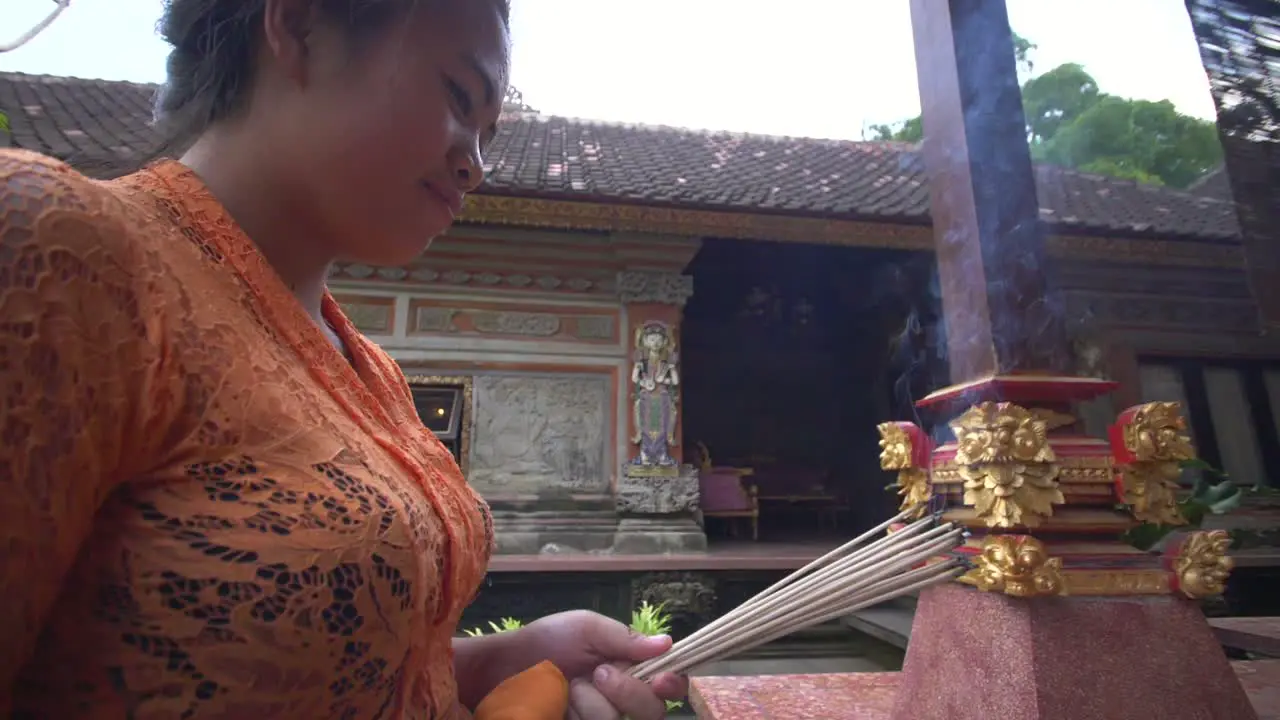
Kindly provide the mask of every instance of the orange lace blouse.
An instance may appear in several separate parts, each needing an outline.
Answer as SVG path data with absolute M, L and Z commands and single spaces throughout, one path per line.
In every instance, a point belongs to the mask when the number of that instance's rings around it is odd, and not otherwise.
M 493 539 L 488 510 L 416 414 L 405 378 L 394 361 L 356 331 L 329 296 L 323 314 L 351 351 L 350 361 L 337 351 L 193 172 L 170 160 L 115 182 L 93 182 L 48 157 L 0 150 L 0 535 L 6 544 L 0 567 L 0 716 L 47 718 L 443 719 L 459 716 L 450 637 L 483 577 Z

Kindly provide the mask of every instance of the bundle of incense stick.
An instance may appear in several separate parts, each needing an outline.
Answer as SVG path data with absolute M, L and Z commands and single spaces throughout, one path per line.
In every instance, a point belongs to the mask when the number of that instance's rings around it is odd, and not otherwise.
M 723 659 L 798 631 L 959 576 L 968 566 L 959 557 L 930 561 L 955 549 L 966 537 L 964 530 L 950 523 L 939 523 L 940 516 L 926 517 L 867 544 L 873 538 L 909 516 L 907 510 L 791 574 L 742 605 L 674 645 L 666 654 L 632 667 L 630 674 L 645 681 L 663 672 L 685 673 L 703 664 Z

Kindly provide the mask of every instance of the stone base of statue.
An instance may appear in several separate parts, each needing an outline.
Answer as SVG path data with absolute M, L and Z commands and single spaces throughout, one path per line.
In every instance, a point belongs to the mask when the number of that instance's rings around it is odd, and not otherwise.
M 892 720 L 932 718 L 1027 720 L 1130 720 L 1134 718 L 1196 718 L 1202 720 L 1254 720 L 1258 717 L 1197 604 L 1179 596 L 1018 598 L 947 583 L 924 591 L 920 596 Z
M 601 553 L 610 551 L 614 543 L 618 522 L 612 499 L 606 496 L 591 498 L 567 496 L 563 498 L 540 497 L 535 501 L 524 503 L 501 501 L 490 501 L 496 538 L 496 554 L 582 553 L 588 552 Z
M 612 549 L 617 554 L 657 554 L 705 551 L 707 546 L 705 533 L 695 520 L 698 503 L 698 471 L 691 466 L 645 466 L 628 463 L 622 467 L 616 495 L 617 531 Z

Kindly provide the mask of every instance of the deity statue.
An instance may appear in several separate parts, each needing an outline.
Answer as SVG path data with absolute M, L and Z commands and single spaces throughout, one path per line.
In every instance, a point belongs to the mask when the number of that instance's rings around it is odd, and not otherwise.
M 639 453 L 632 464 L 649 467 L 676 468 L 676 463 L 669 451 L 678 444 L 676 437 L 678 375 L 675 342 L 670 328 L 664 323 L 651 321 L 638 328 L 635 335 L 635 361 L 632 368 L 631 381 L 634 386 L 633 419 L 636 431 L 630 442 L 639 446 Z

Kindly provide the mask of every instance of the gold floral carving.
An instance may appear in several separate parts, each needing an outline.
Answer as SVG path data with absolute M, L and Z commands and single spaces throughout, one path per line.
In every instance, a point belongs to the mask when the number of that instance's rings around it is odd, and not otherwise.
M 1183 542 L 1179 553 L 1174 562 L 1174 569 L 1181 592 L 1189 598 L 1198 599 L 1222 594 L 1234 563 L 1228 555 L 1231 543 L 1229 534 L 1222 530 L 1191 532 Z
M 955 461 L 964 484 L 963 503 L 974 507 L 977 515 L 988 527 L 1036 527 L 1053 514 L 1053 505 L 1065 503 L 1065 499 L 1057 481 L 1059 470 L 1054 452 L 1048 442 L 1046 423 L 1033 412 L 1012 403 L 984 402 L 969 409 L 950 424 L 958 439 Z
M 1063 594 L 1074 596 L 1122 596 L 1145 595 L 1168 595 L 1171 589 L 1171 578 L 1169 572 L 1161 570 L 1068 570 L 1063 572 L 1065 585 Z
M 1021 535 L 1001 535 L 987 538 L 980 553 L 976 556 L 975 563 L 976 567 L 960 577 L 959 581 L 972 585 L 983 591 L 992 591 L 1023 598 L 1059 595 L 1063 594 L 1064 584 L 1061 558 L 1050 557 L 1043 543 L 1033 537 Z
M 1122 432 L 1124 446 L 1134 457 L 1133 462 L 1120 468 L 1124 500 L 1138 521 L 1167 525 L 1184 525 L 1186 521 L 1178 505 L 1178 481 L 1181 474 L 1181 462 L 1196 457 L 1180 406 L 1178 402 L 1155 402 L 1140 406 Z
M 899 509 L 903 511 L 912 510 L 911 517 L 918 518 L 923 517 L 927 509 L 930 496 L 928 471 L 922 468 L 916 467 L 913 461 L 913 450 L 911 438 L 904 428 L 892 422 L 878 424 L 881 452 L 880 459 L 882 470 L 898 470 L 897 484 L 898 492 L 902 499 Z
M 1124 429 L 1123 435 L 1126 448 L 1134 455 L 1137 462 L 1179 462 L 1195 458 L 1195 454 L 1187 429 L 1186 422 L 1181 413 L 1181 404 L 1176 402 L 1153 402 L 1140 406 L 1135 412 L 1131 421 Z
M 1036 408 L 1029 411 L 1037 418 L 1044 422 L 1048 431 L 1051 431 L 1072 425 L 1077 422 L 1077 418 L 1069 414 L 1063 413 L 1048 409 Z
M 1178 504 L 1178 481 L 1181 471 L 1177 463 L 1137 463 L 1120 469 L 1125 504 L 1129 505 L 1132 515 L 1140 522 L 1174 526 L 1184 525 L 1187 521 Z

